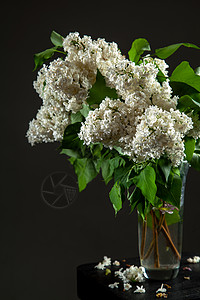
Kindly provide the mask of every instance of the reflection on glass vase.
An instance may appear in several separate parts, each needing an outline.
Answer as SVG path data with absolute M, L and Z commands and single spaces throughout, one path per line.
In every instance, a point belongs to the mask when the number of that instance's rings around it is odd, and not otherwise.
M 178 275 L 180 265 L 182 246 L 183 213 L 184 201 L 184 195 L 186 178 L 189 167 L 188 163 L 183 162 L 180 169 L 182 180 L 182 188 L 180 204 L 180 209 L 168 204 L 163 201 L 163 205 L 160 210 L 152 208 L 150 212 L 146 215 L 144 221 L 138 212 L 138 233 L 139 249 L 141 265 L 145 270 L 145 277 L 149 279 L 160 280 L 166 280 L 174 278 Z

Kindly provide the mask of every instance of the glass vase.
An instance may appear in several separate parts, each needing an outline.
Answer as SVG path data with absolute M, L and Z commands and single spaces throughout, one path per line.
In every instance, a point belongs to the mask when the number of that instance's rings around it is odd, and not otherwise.
M 182 246 L 183 219 L 184 197 L 186 178 L 188 172 L 189 166 L 188 162 L 183 162 L 180 168 L 180 170 L 182 181 L 182 187 L 180 205 L 179 211 L 176 207 L 169 205 L 163 201 L 163 205 L 164 209 L 162 210 L 152 208 L 150 212 L 146 215 L 144 221 L 138 212 L 138 232 L 139 250 L 141 266 L 143 266 L 145 271 L 145 277 L 149 279 L 158 280 L 167 280 L 175 278 L 178 274 L 180 265 Z

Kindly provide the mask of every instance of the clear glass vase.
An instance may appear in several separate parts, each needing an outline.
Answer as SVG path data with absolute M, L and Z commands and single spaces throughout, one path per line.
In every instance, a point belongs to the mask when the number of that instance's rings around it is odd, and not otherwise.
M 149 279 L 158 280 L 168 280 L 176 277 L 179 271 L 180 265 L 182 246 L 183 219 L 184 197 L 186 178 L 188 172 L 189 166 L 188 162 L 183 162 L 180 169 L 182 180 L 182 188 L 180 206 L 180 210 L 163 202 L 163 204 L 166 210 L 158 210 L 152 209 L 145 217 L 144 221 L 138 212 L 138 232 L 139 250 L 141 266 L 143 266 L 145 270 L 145 277 Z

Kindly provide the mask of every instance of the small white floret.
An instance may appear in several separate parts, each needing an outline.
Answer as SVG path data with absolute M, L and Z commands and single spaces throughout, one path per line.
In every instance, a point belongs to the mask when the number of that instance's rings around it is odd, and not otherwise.
M 163 288 L 163 283 L 161 286 L 156 292 L 157 293 L 162 292 L 160 293 L 164 293 L 168 290 L 165 288 Z
M 194 256 L 193 258 L 189 258 L 186 260 L 190 263 L 199 263 L 200 261 L 200 257 L 198 256 Z
M 116 283 L 111 284 L 110 283 L 108 287 L 113 288 L 111 289 L 118 288 L 119 282 L 114 282 Z
M 128 283 L 125 283 L 124 286 L 124 290 L 126 291 L 130 289 L 131 287 L 132 289 L 132 285 Z
M 120 266 L 120 262 L 116 260 L 113 262 L 113 265 L 118 266 Z
M 145 288 L 142 287 L 144 286 L 138 287 L 140 286 L 135 286 L 138 288 L 133 292 L 136 293 L 145 293 L 146 292 Z

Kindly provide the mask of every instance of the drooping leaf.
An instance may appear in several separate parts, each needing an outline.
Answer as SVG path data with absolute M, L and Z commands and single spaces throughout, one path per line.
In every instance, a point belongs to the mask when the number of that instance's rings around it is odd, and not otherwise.
M 198 49 L 200 49 L 200 47 L 197 46 L 193 44 L 189 43 L 176 43 L 178 44 L 174 44 L 161 48 L 155 50 L 155 53 L 159 58 L 164 59 L 168 58 L 170 56 L 175 52 L 182 46 Z
M 136 63 L 139 61 L 140 57 L 144 52 L 145 51 L 150 51 L 151 49 L 149 44 L 147 40 L 143 38 L 139 38 L 139 39 L 134 40 L 132 44 L 131 48 L 128 53 L 129 57 L 130 60 Z
M 140 189 L 136 187 L 129 197 L 128 198 L 129 202 L 130 201 L 131 210 L 131 214 L 135 208 L 139 203 L 142 199 L 143 201 L 143 196 Z
M 115 209 L 115 216 L 118 212 L 122 207 L 122 202 L 121 187 L 119 183 L 117 181 L 112 188 L 109 194 L 110 200 L 113 205 L 114 211 Z
M 46 50 L 36 54 L 34 56 L 35 67 L 33 71 L 35 71 L 38 67 L 42 66 L 44 62 L 53 56 L 53 55 L 56 51 L 57 47 L 52 47 L 54 48 L 46 49 Z
M 177 82 L 186 84 L 191 87 L 195 89 L 196 91 L 200 92 L 200 76 L 198 76 L 190 66 L 188 62 L 187 61 L 183 61 L 176 67 L 171 76 L 170 79 L 171 82 Z
M 178 210 L 174 209 L 173 213 L 172 214 L 166 213 L 165 214 L 165 219 L 168 226 L 176 223 L 180 222 L 180 215 Z
M 61 35 L 54 31 L 52 31 L 50 38 L 52 43 L 56 46 L 61 47 L 63 47 L 63 39 L 64 39 Z
M 80 111 L 80 112 L 83 116 L 85 119 L 87 117 L 90 110 L 91 110 L 89 106 L 90 105 L 83 104 L 83 107 Z
M 96 170 L 94 163 L 92 159 L 84 158 L 80 158 L 82 159 L 76 159 L 76 160 L 73 165 L 74 165 L 75 172 L 78 178 L 79 192 L 80 190 L 80 192 L 86 188 L 87 184 L 91 181 L 96 177 L 98 173 Z
M 178 100 L 178 106 L 177 106 L 180 111 L 183 112 L 187 112 L 187 110 L 191 111 L 191 109 L 196 109 L 194 110 L 199 111 L 200 109 L 200 102 L 199 102 L 195 100 L 190 96 L 189 95 L 185 95 L 181 97 Z
M 102 175 L 104 180 L 106 184 L 113 178 L 114 174 L 114 170 L 118 168 L 118 167 L 123 165 L 123 167 L 125 163 L 124 159 L 118 156 L 111 159 L 109 159 L 103 160 L 101 165 L 102 171 Z
M 83 121 L 83 116 L 79 110 L 77 113 L 72 113 L 70 117 L 71 119 L 71 124 L 73 124 L 79 122 L 79 123 Z
M 104 98 L 109 97 L 113 99 L 116 99 L 120 97 L 117 94 L 115 89 L 111 89 L 110 87 L 106 86 L 106 83 L 104 78 L 98 70 L 97 72 L 96 81 L 92 87 L 89 92 L 89 96 L 87 99 L 87 103 L 90 105 L 96 104 L 100 104 Z
M 190 161 L 190 165 L 195 169 L 198 171 L 200 171 L 200 154 L 194 153 L 192 159 Z
M 169 174 L 170 176 L 171 168 L 172 166 L 170 161 L 166 159 L 162 158 L 161 157 L 158 161 L 159 166 L 162 171 L 163 175 L 164 174 L 166 182 L 168 182 Z
M 80 158 L 80 156 L 79 151 L 70 149 L 62 149 L 60 153 L 60 154 L 64 154 L 70 157 L 76 158 Z
M 157 183 L 157 197 L 179 208 L 180 206 L 180 200 L 182 184 L 182 181 L 179 175 L 170 173 L 172 177 L 171 181 L 167 186 L 158 182 Z
M 187 161 L 189 161 L 190 162 L 193 156 L 195 148 L 195 139 L 191 137 L 187 137 L 186 139 L 185 137 L 185 144 L 184 142 L 185 148 L 185 152 Z
M 154 205 L 157 188 L 155 182 L 156 178 L 156 174 L 154 169 L 150 166 L 146 166 L 140 173 L 139 175 L 134 177 L 133 180 L 133 181 L 138 188 L 140 189 L 144 197 L 153 205 Z
M 76 150 L 84 142 L 79 139 L 77 134 L 79 133 L 81 125 L 81 123 L 75 123 L 73 124 L 68 125 L 66 129 L 65 130 L 62 142 L 61 147 L 65 149 L 74 149 Z

